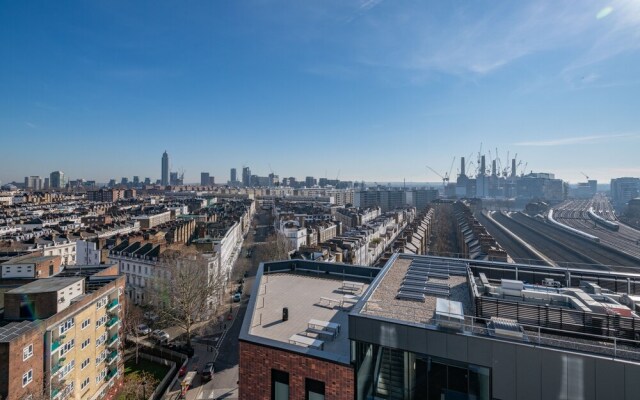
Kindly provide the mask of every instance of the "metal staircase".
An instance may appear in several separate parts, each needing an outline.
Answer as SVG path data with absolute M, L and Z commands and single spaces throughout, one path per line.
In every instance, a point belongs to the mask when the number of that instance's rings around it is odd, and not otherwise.
M 404 400 L 404 352 L 385 348 L 383 348 L 376 387 L 376 398 L 390 400 Z

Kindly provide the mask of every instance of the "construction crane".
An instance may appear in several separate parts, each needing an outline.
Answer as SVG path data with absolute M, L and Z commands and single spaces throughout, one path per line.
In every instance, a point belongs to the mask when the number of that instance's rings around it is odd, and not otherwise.
M 588 176 L 583 172 L 579 172 L 584 176 L 585 176 L 586 179 L 589 180 L 589 176 Z
M 439 177 L 441 178 L 443 182 L 443 186 L 445 186 L 449 179 L 436 171 L 432 168 L 428 166 L 425 166 Z
M 442 179 L 443 183 L 443 187 L 444 185 L 445 187 L 450 180 L 450 177 L 453 170 L 453 166 L 455 162 L 456 157 L 454 156 L 450 166 L 450 168 L 448 172 L 446 172 L 444 176 L 432 168 L 428 166 L 426 167 L 429 169 Z

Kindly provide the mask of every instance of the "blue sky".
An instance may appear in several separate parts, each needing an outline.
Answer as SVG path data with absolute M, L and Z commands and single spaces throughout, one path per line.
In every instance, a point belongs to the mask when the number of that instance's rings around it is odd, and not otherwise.
M 260 0 L 256 1 L 154 1 L 4 2 L 0 17 L 0 181 L 6 182 L 61 169 L 71 178 L 106 180 L 126 176 L 159 178 L 161 152 L 169 150 L 173 170 L 185 169 L 187 181 L 198 181 L 200 171 L 209 171 L 219 182 L 228 180 L 229 168 L 249 165 L 255 174 L 266 175 L 272 169 L 281 176 L 308 176 L 374 181 L 438 181 L 438 177 L 425 167 L 447 172 L 453 158 L 463 156 L 476 158 L 481 142 L 486 155 L 498 153 L 505 165 L 507 151 L 527 163 L 527 170 L 555 172 L 557 176 L 573 182 L 584 179 L 581 172 L 602 181 L 618 176 L 640 176 L 640 1 L 418 1 L 336 0 L 283 2 Z

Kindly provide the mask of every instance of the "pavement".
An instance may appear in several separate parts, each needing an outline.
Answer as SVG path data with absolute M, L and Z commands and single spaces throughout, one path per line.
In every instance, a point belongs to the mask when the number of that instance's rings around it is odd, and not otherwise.
M 231 310 L 225 309 L 218 319 L 202 326 L 202 334 L 192 337 L 192 342 L 195 352 L 194 356 L 188 360 L 187 371 L 200 371 L 207 362 L 214 361 L 214 375 L 212 381 L 202 382 L 198 373 L 186 395 L 186 400 L 231 400 L 238 399 L 239 334 L 246 310 L 248 298 L 259 263 L 258 255 L 254 252 L 251 258 L 245 258 L 246 250 L 267 241 L 269 234 L 269 215 L 262 211 L 257 213 L 254 218 L 255 225 L 250 232 L 255 228 L 256 234 L 251 233 L 243 243 L 241 256 L 237 259 L 233 270 L 240 277 L 245 271 L 248 275 L 244 284 L 244 294 L 241 303 L 232 303 Z M 179 380 L 165 395 L 164 399 L 173 400 L 179 398 L 181 389 Z M 171 336 L 171 327 L 167 329 Z M 227 318 L 231 313 L 231 319 Z

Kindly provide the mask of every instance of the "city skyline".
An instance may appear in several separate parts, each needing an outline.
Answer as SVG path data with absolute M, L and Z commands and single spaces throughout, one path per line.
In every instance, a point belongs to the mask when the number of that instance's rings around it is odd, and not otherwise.
M 528 170 L 551 173 L 572 183 L 585 180 L 583 173 L 602 182 L 621 176 L 640 176 L 636 153 L 640 145 L 636 94 L 640 81 L 634 71 L 640 70 L 640 3 L 628 1 L 584 1 L 578 9 L 573 2 L 541 1 L 528 3 L 404 4 L 371 0 L 290 4 L 271 2 L 181 4 L 161 1 L 152 9 L 128 2 L 47 4 L 11 3 L 0 16 L 0 53 L 5 61 L 0 67 L 0 127 L 4 149 L 25 149 L 25 137 L 31 144 L 27 163 L 22 151 L 5 151 L 0 166 L 0 180 L 5 183 L 61 170 L 68 179 L 86 178 L 102 182 L 134 175 L 158 179 L 158 154 L 169 151 L 173 171 L 186 170 L 185 182 L 197 182 L 203 170 L 225 183 L 231 169 L 248 165 L 258 175 L 334 177 L 344 180 L 433 182 L 440 179 L 425 166 L 447 173 L 453 157 L 475 157 L 481 143 L 504 160 L 508 151 L 528 164 Z

